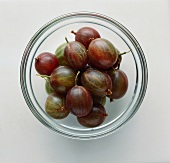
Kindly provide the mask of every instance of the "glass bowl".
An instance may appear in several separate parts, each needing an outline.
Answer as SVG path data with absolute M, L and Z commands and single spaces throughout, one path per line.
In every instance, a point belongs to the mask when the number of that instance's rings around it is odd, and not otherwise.
M 97 13 L 85 12 L 78 12 L 76 13 L 71 13 L 60 16 L 52 20 L 40 28 L 33 36 L 25 49 L 22 59 L 20 69 L 20 82 L 23 95 L 28 106 L 36 118 L 43 124 L 49 128 L 60 134 L 71 138 L 84 139 L 92 139 L 102 137 L 112 133 L 116 131 L 126 123 L 136 112 L 140 106 L 144 98 L 147 87 L 148 76 L 146 59 L 142 50 L 138 42 L 128 29 L 121 24 L 115 20 L 111 18 Z M 129 85 L 127 92 L 122 98 L 114 101 L 115 102 L 110 102 L 108 98 L 107 99 L 105 107 L 108 115 L 103 124 L 98 127 L 92 128 L 86 128 L 80 125 L 77 121 L 76 117 L 71 114 L 66 118 L 62 120 L 56 120 L 48 116 L 45 111 L 44 107 L 47 96 L 48 96 L 45 91 L 45 80 L 35 75 L 38 73 L 35 71 L 34 64 L 34 58 L 39 54 L 43 52 L 49 52 L 54 53 L 58 46 L 65 42 L 65 36 L 67 36 L 68 40 L 74 40 L 75 36 L 69 31 L 73 30 L 77 31 L 80 27 L 88 26 L 97 29 L 102 37 L 107 39 L 111 41 L 120 52 L 129 51 L 130 48 L 132 50 L 130 52 L 123 56 L 123 60 L 121 64 L 120 69 L 124 71 L 127 74 Z

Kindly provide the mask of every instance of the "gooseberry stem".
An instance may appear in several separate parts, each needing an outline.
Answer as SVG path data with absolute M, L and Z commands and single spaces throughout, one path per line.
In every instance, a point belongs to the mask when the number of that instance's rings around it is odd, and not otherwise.
M 129 51 L 121 53 L 118 55 L 123 55 L 128 53 L 131 52 L 131 48 Z
M 50 76 L 37 74 L 36 75 L 41 77 L 47 81 L 48 82 L 50 78 Z
M 114 99 L 110 98 L 110 102 L 114 102 Z
M 65 38 L 66 42 L 69 43 L 68 39 L 67 38 L 66 36 Z
M 81 71 L 78 71 L 75 78 L 75 85 L 77 85 L 78 76 L 80 72 Z
M 90 41 L 94 40 L 94 38 L 89 38 L 89 42 Z
M 71 33 L 75 34 L 76 36 L 77 33 L 72 30 Z
M 106 117 L 109 115 L 106 113 L 104 113 L 103 116 Z
M 112 92 L 109 88 L 106 93 L 106 95 L 111 95 L 112 93 Z
M 36 58 L 35 59 L 36 62 L 40 60 L 39 59 L 38 57 Z
M 61 108 L 61 111 L 64 111 L 65 109 L 63 105 Z

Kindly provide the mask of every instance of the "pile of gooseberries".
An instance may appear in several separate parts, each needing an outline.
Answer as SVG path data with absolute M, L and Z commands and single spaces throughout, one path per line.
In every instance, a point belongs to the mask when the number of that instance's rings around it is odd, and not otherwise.
M 104 38 L 101 38 L 100 34 L 94 29 L 90 27 L 83 27 L 76 32 L 71 30 L 71 33 L 75 35 L 75 41 L 69 41 L 65 38 L 66 41 L 57 48 L 54 54 L 49 52 L 44 52 L 38 55 L 35 59 L 35 68 L 38 73 L 37 75 L 40 76 L 46 80 L 45 87 L 48 96 L 45 102 L 45 110 L 47 114 L 51 117 L 55 119 L 62 119 L 67 117 L 70 113 L 74 115 L 79 123 L 83 126 L 88 127 L 96 127 L 103 123 L 105 119 L 108 115 L 105 109 L 106 98 L 109 98 L 111 102 L 116 99 L 122 98 L 126 94 L 128 87 L 128 79 L 126 73 L 120 70 L 120 66 L 122 59 L 122 55 L 128 52 L 120 53 L 119 51 L 110 41 Z

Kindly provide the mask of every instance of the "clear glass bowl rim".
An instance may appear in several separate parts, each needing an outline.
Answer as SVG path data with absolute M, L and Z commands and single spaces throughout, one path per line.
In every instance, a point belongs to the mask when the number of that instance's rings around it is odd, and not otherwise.
M 64 136 L 71 138 L 76 138 L 86 140 L 86 139 L 90 139 L 99 138 L 110 134 L 116 131 L 122 127 L 126 122 L 130 120 L 139 108 L 145 96 L 147 88 L 148 78 L 148 71 L 146 59 L 143 51 L 141 47 L 136 39 L 129 30 L 117 21 L 112 18 L 102 14 L 93 12 L 88 12 L 85 11 L 81 12 L 74 12 L 65 14 L 55 18 L 48 22 L 39 29 L 33 36 L 26 47 L 23 55 L 21 60 L 20 69 L 20 84 L 23 96 L 29 108 L 35 117 L 44 125 L 58 133 Z M 112 130 L 109 130 L 109 132 L 100 135 L 96 135 L 86 138 L 81 137 L 72 135 L 68 135 L 57 130 L 53 128 L 50 124 L 43 120 L 41 116 L 34 107 L 29 96 L 26 86 L 27 85 L 25 79 L 26 67 L 26 63 L 28 56 L 29 58 L 29 53 L 33 46 L 35 41 L 46 31 L 53 25 L 65 19 L 69 19 L 71 17 L 78 17 L 76 16 L 80 17 L 84 17 L 82 16 L 88 17 L 88 16 L 104 20 L 104 21 L 108 21 L 112 23 L 124 33 L 125 33 L 133 44 L 137 52 L 140 57 L 140 60 L 142 64 L 142 82 L 140 92 L 137 100 L 135 104 L 135 108 L 128 118 L 127 118 L 116 128 Z

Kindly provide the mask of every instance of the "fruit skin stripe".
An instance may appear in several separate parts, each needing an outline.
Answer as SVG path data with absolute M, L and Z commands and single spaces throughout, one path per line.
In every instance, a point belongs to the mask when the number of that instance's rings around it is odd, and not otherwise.
M 86 79 L 88 81 L 89 85 L 90 85 L 94 86 L 92 88 L 94 87 L 100 89 L 100 87 L 96 87 L 98 86 L 94 84 L 96 83 L 91 82 L 87 76 Z M 96 79 L 99 81 L 101 80 Z
M 76 43 L 76 47 L 73 43 L 73 42 L 69 44 L 67 45 L 69 45 L 68 49 L 65 50 L 65 57 L 66 61 L 68 64 L 69 65 L 74 68 L 75 66 L 76 68 L 78 64 L 80 68 L 81 67 L 83 66 L 81 65 L 85 65 L 87 61 L 88 56 L 87 55 L 86 49 L 85 48 L 82 44 L 78 43 Z
M 94 83 L 90 81 L 88 75 L 85 74 L 87 73 L 83 74 L 87 77 L 84 78 L 88 81 L 86 82 L 90 84 L 87 85 L 89 85 L 91 89 L 89 90 L 92 92 L 95 94 L 96 94 L 96 91 L 94 90 L 98 89 L 99 91 L 97 92 L 99 92 L 104 90 L 105 92 L 105 89 L 101 89 L 101 86 L 103 82 L 107 83 L 106 82 L 105 78 L 103 78 L 103 75 L 100 71 L 100 76 L 101 80 L 98 79 L 100 78 L 97 78 L 94 74 L 93 78 L 95 78 L 97 82 L 96 81 L 97 84 Z M 99 86 L 97 86 L 98 83 Z

